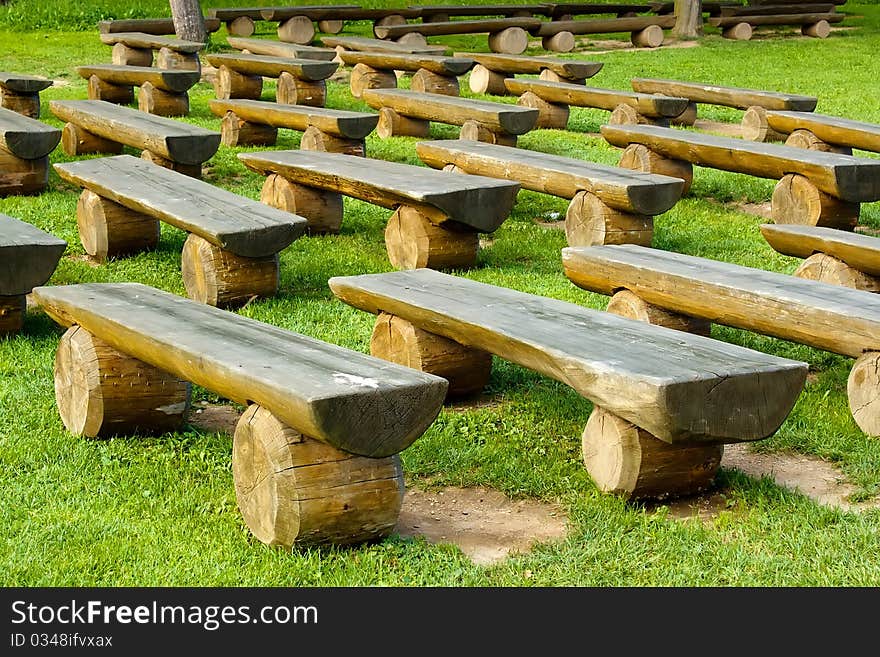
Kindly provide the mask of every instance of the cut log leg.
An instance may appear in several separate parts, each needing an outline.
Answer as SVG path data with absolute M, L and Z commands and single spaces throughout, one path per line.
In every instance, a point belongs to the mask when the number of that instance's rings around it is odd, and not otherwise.
M 651 246 L 653 234 L 653 217 L 631 214 L 611 208 L 592 192 L 580 191 L 571 201 L 566 212 L 565 227 L 568 246 L 587 246 L 609 244 L 637 244 L 645 246 Z
M 657 25 L 651 25 L 641 30 L 635 31 L 631 33 L 631 40 L 632 44 L 638 47 L 642 47 L 653 48 L 658 47 L 663 43 L 664 35 L 662 28 Z
M 520 54 L 525 51 L 528 45 L 528 33 L 523 28 L 517 27 L 509 27 L 498 32 L 489 33 L 488 42 L 489 47 L 493 52 L 511 54 Z
M 21 159 L 0 147 L 0 196 L 38 194 L 45 190 L 48 184 L 49 166 L 49 156 L 33 159 Z
M 821 191 L 807 178 L 798 174 L 790 174 L 783 177 L 774 188 L 771 201 L 771 215 L 774 222 L 781 224 L 803 224 L 847 230 L 852 230 L 858 224 L 860 204 L 840 200 Z
M 120 104 L 130 104 L 134 99 L 134 92 L 132 86 L 128 86 L 112 84 L 105 82 L 95 75 L 91 75 L 88 81 L 88 98 L 94 100 L 102 100 L 113 103 Z
M 233 36 L 244 37 L 248 37 L 255 33 L 255 23 L 253 19 L 247 16 L 239 16 L 232 20 L 225 23 L 228 34 Z
M 444 269 L 465 269 L 473 266 L 476 262 L 479 245 L 479 234 L 473 231 L 453 230 L 435 225 L 418 208 L 402 205 L 397 209 L 389 220 L 385 232 L 385 243 L 390 263 L 397 269 L 406 270 L 419 268 Z
M 40 114 L 40 98 L 39 93 L 18 93 L 7 90 L 0 87 L 0 107 L 11 110 L 28 117 L 38 119 Z
M 539 72 L 539 79 L 554 82 L 558 82 L 570 84 L 575 84 L 586 85 L 586 78 L 567 78 L 560 75 L 556 72 L 550 69 L 544 68 Z
M 284 42 L 300 44 L 307 44 L 311 43 L 314 37 L 315 33 L 314 25 L 311 19 L 304 16 L 294 16 L 279 24 L 277 30 L 277 34 L 280 41 Z
M 741 124 L 742 134 L 742 138 L 749 140 L 760 142 L 781 142 L 785 141 L 787 136 L 770 128 L 767 119 L 767 110 L 760 106 L 751 106 L 744 113 Z
M 23 328 L 26 311 L 26 295 L 13 295 L 11 296 L 0 296 L 0 337 L 19 332 Z
M 693 167 L 691 163 L 683 160 L 665 158 L 641 144 L 631 144 L 624 151 L 619 162 L 620 167 L 646 172 L 676 177 L 684 181 L 682 196 L 686 195 L 691 188 L 693 177 Z
M 697 104 L 694 102 L 689 102 L 686 109 L 679 115 L 670 119 L 670 123 L 673 125 L 693 126 L 697 118 Z
M 606 308 L 606 312 L 655 325 L 709 337 L 711 332 L 711 322 L 698 318 L 673 312 L 647 302 L 634 293 L 628 290 L 620 290 L 613 295 Z
M 813 24 L 808 25 L 804 25 L 800 28 L 803 35 L 823 39 L 830 35 L 831 28 L 829 22 L 823 19 Z
M 798 277 L 875 293 L 880 292 L 880 278 L 861 272 L 835 257 L 822 253 L 815 253 L 804 260 L 793 275 Z
M 138 108 L 144 112 L 160 116 L 183 116 L 189 114 L 189 97 L 187 92 L 177 93 L 168 92 L 154 87 L 150 82 L 146 82 L 139 88 L 138 97 Z
M 120 154 L 123 150 L 123 144 L 102 137 L 89 132 L 73 123 L 68 123 L 63 127 L 61 143 L 64 153 L 69 156 L 73 156 L 91 153 L 99 153 Z
M 448 13 L 439 12 L 441 13 L 434 13 L 426 15 L 422 17 L 422 23 L 441 22 L 448 22 L 452 19 Z
M 326 80 L 312 81 L 301 80 L 286 72 L 282 72 L 278 79 L 276 89 L 276 102 L 283 104 L 294 104 L 321 107 L 325 106 L 326 92 Z
M 326 133 L 314 126 L 309 126 L 303 133 L 300 144 L 300 149 L 307 150 L 341 153 L 366 157 L 366 148 L 364 139 L 358 140 L 339 137 Z
M 753 32 L 752 26 L 748 23 L 742 22 L 722 29 L 722 34 L 723 38 L 738 40 L 750 40 L 752 36 Z
M 534 108 L 539 110 L 538 118 L 535 125 L 536 128 L 551 129 L 558 129 L 562 130 L 566 129 L 570 112 L 568 105 L 547 102 L 532 92 L 528 90 L 520 96 L 516 104 L 524 107 Z
M 469 76 L 469 88 L 474 93 L 504 96 L 508 93 L 504 83 L 504 80 L 514 77 L 512 75 L 500 73 L 488 69 L 480 64 L 476 64 L 471 70 Z
M 284 211 L 300 215 L 308 220 L 308 231 L 309 235 L 324 234 L 335 234 L 339 232 L 343 217 L 343 198 L 341 194 L 305 186 L 292 182 L 277 174 L 270 174 L 263 185 L 260 198 L 261 202 Z
M 80 196 L 76 208 L 77 221 L 81 242 L 86 253 L 97 262 L 104 262 L 108 259 L 154 249 L 158 244 L 160 236 L 160 222 L 152 217 L 132 210 L 98 195 L 90 190 L 84 189 Z
M 241 306 L 255 297 L 271 297 L 277 293 L 279 284 L 279 258 L 277 253 L 270 256 L 255 258 L 239 256 L 223 249 L 194 234 L 189 234 L 182 250 L 181 267 L 184 285 L 189 298 L 212 306 L 227 308 Z
M 847 392 L 850 410 L 856 423 L 862 431 L 871 436 L 880 436 L 880 352 L 874 351 L 868 351 L 857 358 L 849 375 L 847 385 Z
M 403 45 L 414 46 L 418 47 L 427 45 L 427 38 L 419 32 L 412 32 L 404 35 L 395 40 L 396 42 Z
M 790 134 L 785 141 L 785 145 L 817 151 L 849 155 L 853 154 L 852 148 L 847 146 L 838 146 L 830 144 L 818 138 L 815 134 L 808 130 L 804 129 L 797 129 Z
M 492 357 L 490 353 L 469 347 L 439 335 L 426 331 L 399 317 L 381 311 L 376 320 L 370 342 L 370 352 L 373 356 L 405 366 L 442 377 L 449 381 L 447 397 L 465 396 L 481 392 L 488 382 L 491 373 Z
M 327 34 L 339 34 L 344 27 L 344 21 L 342 20 L 325 19 L 317 21 L 318 30 L 322 33 Z
M 147 67 L 152 66 L 153 60 L 153 51 L 149 48 L 139 48 L 131 47 L 121 42 L 113 45 L 111 52 L 111 60 L 113 64 L 118 65 L 140 66 Z
M 172 161 L 167 159 L 160 155 L 147 150 L 141 151 L 141 158 L 159 166 L 173 170 L 195 178 L 201 178 L 202 174 L 202 168 L 201 164 L 185 164 Z
M 646 431 L 600 407 L 595 407 L 588 421 L 582 437 L 582 454 L 587 471 L 602 492 L 618 495 L 628 499 L 665 498 L 695 494 L 710 487 L 715 479 L 723 453 L 723 444 L 705 445 L 671 445 L 658 439 Z
M 162 69 L 201 71 L 201 65 L 199 57 L 197 53 L 183 53 L 164 47 L 158 51 L 156 67 Z
M 71 434 L 93 438 L 142 433 L 156 434 L 175 431 L 182 427 L 190 401 L 190 384 L 139 360 L 117 351 L 79 326 L 71 326 L 61 338 L 56 355 L 54 370 L 54 381 L 56 401 L 63 424 Z
M 416 92 L 433 93 L 450 96 L 460 96 L 460 87 L 457 77 L 451 76 L 439 75 L 425 69 L 420 69 L 413 74 L 411 85 L 411 90 Z
M 221 122 L 221 144 L 228 146 L 255 145 L 272 145 L 276 144 L 278 129 L 272 126 L 244 121 L 233 112 L 228 110 Z
M 669 120 L 664 118 L 652 118 L 643 115 L 630 105 L 624 104 L 618 104 L 611 113 L 609 120 L 610 124 L 636 125 L 638 124 L 655 125 L 665 127 L 669 127 Z
M 475 120 L 468 120 L 463 123 L 460 130 L 460 139 L 479 141 L 507 146 L 515 147 L 517 143 L 517 136 L 505 133 L 496 132 L 487 126 Z
M 373 458 L 353 455 L 303 435 L 281 422 L 269 410 L 252 404 L 239 419 L 233 439 L 232 468 L 237 504 L 245 523 L 253 535 L 263 543 L 285 547 L 327 544 L 354 544 L 390 536 L 397 522 L 404 494 L 403 474 L 399 456 Z
M 398 14 L 391 14 L 374 21 L 374 27 L 387 27 L 405 25 L 407 22 L 406 18 L 402 15 Z M 445 18 L 443 22 L 445 22 Z
M 426 120 L 416 119 L 400 115 L 394 110 L 387 107 L 382 107 L 379 112 L 379 120 L 375 131 L 378 136 L 384 138 L 395 136 L 428 137 L 430 134 L 430 123 Z
M 217 99 L 231 99 L 235 98 L 254 99 L 260 99 L 262 91 L 263 81 L 262 76 L 254 75 L 245 75 L 237 72 L 222 64 L 214 77 L 213 84 Z
M 397 88 L 397 79 L 393 72 L 385 70 L 380 71 L 362 63 L 358 63 L 352 69 L 350 76 L 350 88 L 352 95 L 356 98 L 361 98 L 363 91 L 367 89 Z
M 576 43 L 574 34 L 569 31 L 561 31 L 551 35 L 542 37 L 542 47 L 546 50 L 557 52 L 569 52 L 574 49 Z

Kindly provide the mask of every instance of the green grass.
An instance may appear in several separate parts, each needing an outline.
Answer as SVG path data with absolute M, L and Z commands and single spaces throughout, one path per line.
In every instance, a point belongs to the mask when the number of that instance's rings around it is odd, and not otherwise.
M 236 507 L 230 465 L 231 437 L 194 428 L 158 437 L 91 441 L 69 435 L 60 422 L 54 401 L 52 367 L 60 329 L 42 313 L 30 313 L 23 333 L 0 342 L 0 537 L 0 582 L 5 585 L 504 586 L 614 585 L 865 586 L 880 583 L 879 512 L 855 514 L 824 508 L 803 496 L 729 469 L 719 473 L 718 487 L 728 507 L 710 524 L 672 520 L 663 506 L 657 511 L 598 493 L 582 465 L 579 438 L 592 406 L 568 387 L 498 359 L 488 388 L 491 406 L 445 408 L 426 434 L 402 454 L 407 486 L 481 485 L 513 496 L 563 504 L 571 520 L 570 537 L 490 568 L 473 566 L 456 548 L 396 537 L 364 546 L 286 551 L 263 546 L 247 532 Z M 570 55 L 606 62 L 592 84 L 625 90 L 632 76 L 660 76 L 817 95 L 821 112 L 880 123 L 876 58 L 880 45 L 880 8 L 847 4 L 845 27 L 824 40 L 800 38 L 790 29 L 760 33 L 750 42 L 726 42 L 713 31 L 696 47 Z M 390 270 L 382 242 L 387 210 L 347 198 L 341 235 L 301 238 L 281 254 L 281 294 L 249 305 L 241 314 L 366 353 L 373 318 L 334 299 L 326 284 L 328 277 Z M 855 426 L 847 408 L 846 381 L 851 359 L 747 332 L 715 326 L 714 337 L 809 363 L 813 375 L 790 416 L 774 436 L 754 446 L 762 451 L 789 451 L 831 460 L 858 489 L 859 499 L 880 493 L 880 440 L 867 437 Z M 43 92 L 43 121 L 61 127 L 48 110 L 49 99 L 86 98 L 85 82 L 74 73 L 75 65 L 109 60 L 110 50 L 98 41 L 93 22 L 102 17 L 167 15 L 167 2 L 137 2 L 52 3 L 52 15 L 35 2 L 15 2 L 0 9 L 0 69 L 48 75 L 60 83 Z M 787 273 L 793 272 L 799 261 L 774 253 L 759 235 L 760 218 L 737 210 L 736 203 L 767 201 L 774 182 L 698 167 L 692 194 L 656 220 L 655 247 Z M 576 289 L 562 273 L 559 251 L 566 244 L 563 231 L 540 224 L 565 211 L 565 200 L 523 191 L 512 214 L 481 251 L 478 266 L 462 276 L 603 309 L 607 298 Z M 184 233 L 164 225 L 159 250 L 95 267 L 85 262 L 76 227 L 77 190 L 51 173 L 49 191 L 38 196 L 0 198 L 0 209 L 66 239 L 70 245 L 50 284 L 90 281 L 137 281 L 183 295 L 178 264 Z M 614 164 L 620 153 L 593 134 L 607 117 L 607 112 L 573 108 L 569 131 L 535 130 L 519 140 L 522 147 Z M 222 147 L 208 165 L 206 181 L 256 199 L 263 179 L 240 165 L 235 154 L 245 149 Z M 368 137 L 370 157 L 419 164 L 412 139 Z M 212 88 L 201 82 L 191 92 L 192 114 L 184 120 L 217 130 L 220 121 L 207 110 Z M 329 84 L 329 107 L 368 110 L 339 83 Z M 485 36 L 438 38 L 461 49 L 486 50 Z M 862 223 L 880 229 L 878 203 L 862 208 Z M 298 148 L 299 132 L 281 131 L 277 149 Z M 737 120 L 735 110 L 705 108 L 706 118 Z M 457 137 L 455 127 L 432 125 L 433 138 Z M 222 401 L 208 391 L 196 389 L 196 400 Z M 60 148 L 51 155 L 51 162 L 67 161 Z M 225 32 L 221 28 L 212 47 L 220 49 Z M 264 23 L 259 34 L 272 36 Z M 272 83 L 263 96 L 273 98 Z

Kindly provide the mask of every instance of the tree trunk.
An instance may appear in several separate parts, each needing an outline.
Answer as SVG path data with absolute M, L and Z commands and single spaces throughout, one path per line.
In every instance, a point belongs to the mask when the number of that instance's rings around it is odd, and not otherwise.
M 697 38 L 703 35 L 702 22 L 702 0 L 675 0 L 674 5 L 674 12 L 676 17 L 676 21 L 672 31 L 674 36 L 681 38 Z
M 204 18 L 199 0 L 169 0 L 176 36 L 181 39 L 190 41 L 207 43 L 207 33 Z

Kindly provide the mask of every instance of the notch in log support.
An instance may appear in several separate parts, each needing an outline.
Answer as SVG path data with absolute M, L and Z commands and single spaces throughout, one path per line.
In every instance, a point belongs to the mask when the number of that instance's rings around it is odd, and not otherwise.
M 684 181 L 682 196 L 686 195 L 690 190 L 693 179 L 693 165 L 687 161 L 663 157 L 641 144 L 630 144 L 625 148 L 617 166 L 643 172 L 665 175 L 678 178 Z
M 532 108 L 538 110 L 538 117 L 535 127 L 545 129 L 554 129 L 565 130 L 567 126 L 570 113 L 569 105 L 549 102 L 541 98 L 536 94 L 530 91 L 526 91 L 520 97 L 517 102 L 517 106 Z
M 849 230 L 853 230 L 858 223 L 860 211 L 860 203 L 845 201 L 832 196 L 818 189 L 815 184 L 806 177 L 799 174 L 787 174 L 781 179 L 774 188 L 771 200 L 771 215 L 774 222 L 781 224 L 801 224 Z

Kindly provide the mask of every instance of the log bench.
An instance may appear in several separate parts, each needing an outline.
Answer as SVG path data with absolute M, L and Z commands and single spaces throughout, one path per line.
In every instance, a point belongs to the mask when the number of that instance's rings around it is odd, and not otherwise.
M 496 95 L 504 95 L 508 93 L 504 82 L 516 74 L 528 74 L 539 75 L 539 79 L 577 84 L 585 84 L 586 79 L 595 76 L 601 69 L 604 63 L 582 60 L 563 59 L 547 56 L 531 56 L 494 53 L 468 53 L 456 53 L 456 55 L 473 59 L 476 63 L 469 76 L 469 86 L 472 92 Z
M 653 48 L 661 46 L 664 39 L 664 29 L 671 29 L 675 23 L 675 16 L 642 16 L 601 19 L 592 19 L 542 22 L 536 29 L 532 30 L 532 35 L 541 38 L 543 47 L 548 50 L 567 52 L 574 48 L 575 42 L 574 36 L 579 35 L 618 33 L 629 32 L 631 42 L 634 46 Z
M 246 54 L 253 54 L 294 59 L 311 59 L 323 61 L 332 61 L 336 55 L 336 51 L 331 48 L 285 43 L 273 40 L 229 36 L 226 41 L 234 49 L 242 51 Z
M 403 136 L 428 137 L 431 121 L 461 126 L 460 138 L 514 146 L 518 136 L 534 128 L 538 117 L 538 110 L 509 104 L 395 89 L 365 89 L 362 93 L 362 99 L 373 108 L 379 110 L 379 120 L 376 131 L 380 137 Z
M 128 65 L 146 67 L 153 65 L 155 51 L 155 63 L 158 68 L 200 71 L 201 65 L 198 53 L 206 47 L 204 43 L 136 32 L 110 33 L 100 35 L 102 43 L 112 46 L 112 63 L 118 65 Z
M 126 19 L 104 20 L 98 22 L 99 34 L 114 33 L 137 32 L 155 35 L 175 35 L 176 31 L 172 18 L 167 18 Z M 210 33 L 216 32 L 220 28 L 221 22 L 215 18 L 207 17 L 204 19 L 206 31 Z
M 276 99 L 277 103 L 305 105 L 323 107 L 326 100 L 326 81 L 339 67 L 335 62 L 312 59 L 294 59 L 252 54 L 210 54 L 205 57 L 209 63 L 218 69 L 213 84 L 217 99 L 241 98 L 259 99 L 262 93 L 264 77 L 277 78 Z
M 409 8 L 418 10 L 420 19 L 426 23 L 449 22 L 450 18 L 456 16 L 485 17 L 495 16 L 517 18 L 526 18 L 538 15 L 550 16 L 551 5 L 544 3 L 538 4 L 487 4 L 465 5 L 414 5 Z
M 4 214 L 0 214 L 0 337 L 16 333 L 23 328 L 27 305 L 26 298 L 33 288 L 44 285 L 53 274 L 67 245 L 65 241 L 30 224 Z
M 0 196 L 36 194 L 45 190 L 48 184 L 48 156 L 55 148 L 61 139 L 61 131 L 38 120 L 9 109 L 0 108 Z
M 384 234 L 389 261 L 399 270 L 419 267 L 442 268 L 465 268 L 475 265 L 479 244 L 479 233 L 490 233 L 496 230 L 507 217 L 515 201 L 520 184 L 477 175 L 443 173 L 424 167 L 380 160 L 365 162 L 363 158 L 344 154 L 297 150 L 238 154 L 239 159 L 250 169 L 267 177 L 261 193 L 261 200 L 271 206 L 306 217 L 313 232 L 338 233 L 342 220 L 343 206 L 342 197 L 346 196 L 394 210 Z
M 222 118 L 221 129 L 221 143 L 228 146 L 257 145 L 272 145 L 276 143 L 278 128 L 294 129 L 303 132 L 300 148 L 304 150 L 335 152 L 366 156 L 365 138 L 376 127 L 379 118 L 377 114 L 298 105 L 285 105 L 266 101 L 246 100 L 211 100 L 209 104 L 211 111 Z
M 339 58 L 345 65 L 353 67 L 350 76 L 350 91 L 355 98 L 360 98 L 364 89 L 397 88 L 397 76 L 395 71 L 404 71 L 413 73 L 410 87 L 412 91 L 424 93 L 435 93 L 453 96 L 460 96 L 459 77 L 474 68 L 475 60 L 464 57 L 451 57 L 440 55 L 410 54 L 402 53 L 349 51 L 343 50 L 338 53 Z
M 196 71 L 110 64 L 76 67 L 77 74 L 88 81 L 88 99 L 93 100 L 100 100 L 123 105 L 131 103 L 134 97 L 133 87 L 138 86 L 138 108 L 144 112 L 161 116 L 180 116 L 189 114 L 189 99 L 188 90 L 200 80 L 200 72 Z
M 551 3 L 549 14 L 553 20 L 571 20 L 574 16 L 584 15 L 615 14 L 619 17 L 627 17 L 647 12 L 660 13 L 653 4 L 607 3 Z M 705 12 L 707 5 L 712 3 L 702 3 Z
M 774 250 L 782 254 L 805 259 L 793 274 L 802 278 L 840 285 L 871 292 L 880 292 L 880 239 L 872 236 L 834 229 L 814 226 L 762 224 L 760 228 L 762 235 Z
M 150 250 L 157 246 L 160 238 L 160 221 L 186 231 L 187 237 L 182 250 L 181 264 L 184 286 L 190 298 L 210 305 L 229 307 L 241 305 L 254 297 L 269 297 L 277 293 L 279 282 L 279 253 L 305 232 L 307 221 L 301 217 L 276 210 L 254 200 L 129 155 L 120 155 L 53 165 L 59 176 L 66 181 L 83 188 L 77 207 L 77 223 L 82 244 L 87 254 L 99 262 Z
M 711 321 L 805 345 L 856 359 L 847 386 L 850 409 L 857 425 L 870 436 L 880 435 L 880 339 L 880 298 L 876 294 L 775 272 L 633 245 L 566 247 L 561 251 L 565 274 L 577 287 L 613 296 L 607 310 L 646 321 L 707 332 Z
M 880 125 L 836 116 L 817 114 L 813 112 L 781 111 L 769 110 L 765 114 L 768 128 L 778 134 L 785 135 L 785 144 L 813 150 L 851 154 L 853 148 L 880 153 Z
M 742 120 L 742 129 L 743 137 L 757 141 L 781 140 L 767 129 L 766 110 L 787 110 L 811 112 L 815 109 L 818 101 L 817 97 L 737 87 L 706 84 L 684 81 L 650 78 L 631 78 L 632 90 L 642 93 L 688 98 L 692 103 L 685 112 L 672 120 L 672 124 L 693 125 L 697 117 L 697 103 L 715 105 L 745 110 Z
M 474 141 L 456 140 L 417 142 L 416 152 L 424 163 L 434 168 L 488 176 L 517 181 L 523 189 L 554 195 L 571 201 L 565 215 L 565 230 L 567 242 L 571 246 L 613 243 L 635 243 L 651 245 L 653 233 L 653 216 L 668 211 L 680 198 L 684 182 L 678 178 L 638 172 L 623 168 L 611 167 L 574 158 Z
M 710 486 L 718 469 L 724 443 L 761 440 L 776 431 L 792 408 L 805 382 L 806 364 L 767 355 L 704 337 L 646 324 L 574 304 L 424 269 L 411 271 L 330 278 L 328 283 L 335 296 L 350 305 L 378 315 L 371 340 L 372 355 L 442 376 L 449 381 L 449 396 L 476 393 L 488 382 L 493 355 L 566 384 L 595 405 L 582 436 L 582 453 L 587 470 L 601 490 L 633 498 L 662 497 L 691 494 Z
M 445 45 L 431 45 L 424 43 L 401 43 L 393 41 L 361 37 L 335 36 L 331 37 L 323 36 L 320 43 L 335 49 L 337 54 L 343 51 L 389 52 L 405 54 L 418 54 L 445 55 L 451 50 Z
M 197 178 L 201 176 L 203 164 L 215 154 L 220 144 L 221 134 L 197 126 L 99 100 L 58 101 L 54 100 L 50 102 L 50 110 L 59 119 L 66 122 L 61 137 L 62 148 L 69 157 L 89 153 L 121 153 L 124 146 L 140 149 L 142 158 Z
M 517 105 L 539 109 L 539 115 L 536 127 L 552 129 L 566 129 L 571 106 L 601 109 L 611 112 L 608 122 L 612 124 L 648 124 L 668 126 L 672 117 L 679 116 L 689 105 L 688 99 L 592 87 L 572 83 L 530 79 L 508 79 L 503 82 L 509 93 L 519 95 Z
M 619 165 L 627 168 L 679 177 L 686 181 L 686 194 L 693 176 L 693 164 L 777 180 L 772 196 L 771 212 L 774 222 L 816 225 L 852 230 L 859 220 L 860 203 L 880 200 L 880 161 L 850 156 L 699 133 L 694 131 L 643 125 L 602 125 L 600 131 L 610 144 L 624 149 Z
M 499 18 L 495 19 L 468 20 L 426 23 L 410 23 L 398 25 L 375 25 L 373 32 L 378 39 L 396 40 L 413 35 L 421 35 L 422 39 L 429 36 L 448 35 L 477 34 L 484 33 L 488 34 L 488 46 L 494 52 L 519 54 L 525 51 L 528 45 L 529 33 L 538 29 L 542 23 L 538 18 Z
M 830 24 L 844 21 L 845 14 L 832 11 L 826 11 L 817 13 L 788 13 L 745 15 L 724 15 L 708 18 L 708 24 L 721 29 L 723 38 L 739 40 L 747 40 L 751 39 L 754 27 L 773 25 L 793 26 L 800 26 L 802 35 L 817 38 L 826 38 L 830 33 Z
M 421 13 L 418 9 L 403 7 L 362 7 L 354 5 L 334 5 L 330 6 L 315 6 L 269 7 L 261 9 L 261 19 L 278 22 L 277 34 L 280 40 L 301 43 L 308 43 L 314 38 L 316 29 L 325 34 L 337 34 L 342 31 L 346 21 L 373 21 L 374 25 L 399 24 L 405 23 L 407 18 L 415 18 Z
M 249 530 L 263 543 L 287 547 L 327 543 L 348 544 L 389 536 L 397 522 L 404 486 L 399 454 L 425 432 L 440 411 L 448 383 L 440 378 L 137 283 L 97 283 L 38 287 L 33 294 L 41 309 L 66 330 L 59 340 L 54 369 L 55 397 L 61 420 L 70 433 L 88 438 L 179 431 L 185 424 L 194 384 L 246 407 L 237 424 L 232 443 L 232 471 L 238 507 Z
M 7 72 L 0 72 L 0 107 L 14 111 L 30 118 L 38 119 L 40 115 L 40 98 L 39 93 L 52 85 L 53 81 L 36 76 Z

